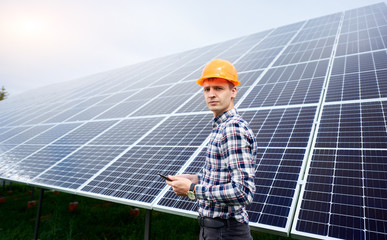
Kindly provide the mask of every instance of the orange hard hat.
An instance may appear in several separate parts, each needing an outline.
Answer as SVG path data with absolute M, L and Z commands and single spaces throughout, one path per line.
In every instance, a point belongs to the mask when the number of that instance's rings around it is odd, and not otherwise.
M 215 59 L 211 61 L 204 67 L 201 78 L 196 81 L 200 86 L 203 86 L 203 82 L 205 79 L 214 78 L 220 78 L 228 80 L 236 86 L 240 85 L 240 82 L 238 81 L 238 77 L 236 69 L 231 63 L 225 60 L 219 59 Z

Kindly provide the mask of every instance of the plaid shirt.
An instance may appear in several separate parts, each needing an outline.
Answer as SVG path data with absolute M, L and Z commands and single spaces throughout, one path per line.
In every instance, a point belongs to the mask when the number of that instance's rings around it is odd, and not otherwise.
M 202 170 L 202 174 L 199 174 L 199 184 L 196 185 L 195 190 L 198 201 L 198 211 L 200 216 L 215 218 L 218 217 L 225 219 L 234 218 L 239 222 L 248 223 L 248 215 L 244 206 L 252 202 L 255 189 L 255 185 L 254 181 L 257 149 L 257 145 L 255 137 L 247 122 L 239 115 L 236 109 L 232 109 L 213 119 L 213 128 L 208 145 L 206 156 L 206 160 Z

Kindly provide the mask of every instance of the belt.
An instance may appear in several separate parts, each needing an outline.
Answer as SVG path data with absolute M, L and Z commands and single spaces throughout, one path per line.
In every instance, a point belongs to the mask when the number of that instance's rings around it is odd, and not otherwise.
M 239 223 L 233 218 L 227 219 L 217 218 L 203 217 L 199 216 L 198 219 L 199 224 L 201 227 L 212 228 L 221 228 L 227 226 L 228 228 L 231 224 L 232 225 Z

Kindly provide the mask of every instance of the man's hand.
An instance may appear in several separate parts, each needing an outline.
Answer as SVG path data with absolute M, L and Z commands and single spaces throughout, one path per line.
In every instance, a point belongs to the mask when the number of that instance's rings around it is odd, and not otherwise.
M 176 177 L 181 177 L 189 179 L 190 181 L 196 184 L 198 184 L 198 175 L 194 174 L 179 174 L 181 175 L 176 175 Z
M 181 175 L 179 175 L 173 176 L 169 175 L 168 177 L 173 181 L 170 181 L 166 180 L 166 183 L 170 186 L 171 186 L 173 190 L 177 195 L 182 196 L 186 196 L 192 182 L 192 181 L 187 177 L 192 175 L 185 174 Z M 191 179 L 194 180 L 194 178 Z

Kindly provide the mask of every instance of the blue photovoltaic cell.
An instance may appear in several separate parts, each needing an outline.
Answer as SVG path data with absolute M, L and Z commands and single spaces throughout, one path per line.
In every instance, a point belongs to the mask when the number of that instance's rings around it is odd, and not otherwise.
M 275 49 L 285 45 L 292 39 L 292 38 L 298 29 L 295 29 L 295 31 L 287 31 L 283 33 L 279 32 L 282 29 L 277 29 L 271 33 L 264 39 L 251 51 L 252 53 L 257 51 L 257 50 L 261 51 L 262 50 L 267 51 L 267 49 L 270 49 L 269 52 L 274 54 L 270 54 L 273 60 L 276 55 L 278 55 L 274 53 L 279 53 L 279 49 Z M 242 72 L 243 71 L 257 69 L 257 67 L 250 67 L 250 63 L 248 68 L 240 67 Z M 259 68 L 263 68 L 267 67 L 267 65 L 260 65 Z
M 13 148 L 17 145 L 0 145 L 0 156 L 4 153 L 11 149 L 12 148 Z
M 59 112 L 59 111 L 54 114 L 51 113 L 49 117 L 43 122 L 46 123 L 59 123 L 65 121 L 70 118 L 77 114 L 81 111 L 83 111 L 78 108 L 73 108 L 69 109 L 63 110 Z
M 53 127 L 41 134 L 33 138 L 26 142 L 26 144 L 47 144 L 61 137 L 68 132 L 81 125 L 79 124 L 81 123 L 74 123 L 70 124 L 66 124 L 58 125 Z
M 329 83 L 329 88 L 326 101 L 340 101 L 364 99 L 377 98 L 382 98 L 387 97 L 387 81 L 385 81 L 387 74 L 387 55 L 386 51 L 378 51 L 380 52 L 367 53 L 336 58 L 334 62 L 332 73 Z
M 385 5 L 382 7 L 380 4 L 380 9 L 370 9 L 369 13 L 363 15 L 360 13 L 356 13 L 355 10 L 351 12 L 349 11 L 345 14 L 345 18 L 343 24 L 337 49 L 337 56 L 346 55 L 381 49 L 385 49 L 387 45 L 387 40 L 386 36 L 385 31 L 380 31 L 379 27 L 382 26 L 386 27 L 387 23 L 385 15 Z
M 306 182 L 301 194 L 299 202 L 300 207 L 296 213 L 295 223 L 293 233 L 321 238 L 329 237 L 343 239 L 387 239 L 387 199 L 387 174 L 386 170 L 387 148 L 387 119 L 386 115 L 387 105 L 385 100 L 387 88 L 384 80 L 386 76 L 387 60 L 385 48 L 385 32 L 379 30 L 386 28 L 387 23 L 385 3 L 345 12 L 345 16 L 329 83 L 326 99 L 326 103 L 323 107 L 315 144 L 312 150 L 310 165 L 306 174 Z
M 303 159 L 305 153 L 305 149 L 269 149 L 259 148 L 257 172 L 255 181 L 257 189 L 254 198 L 254 204 L 248 206 L 250 221 L 252 222 L 279 227 L 285 227 L 287 223 L 291 205 L 292 205 L 299 175 Z
M 72 102 L 68 103 L 60 104 L 60 107 L 56 107 L 52 110 L 48 111 L 34 119 L 23 124 L 35 124 L 43 122 L 47 123 L 60 122 L 64 121 L 66 119 L 83 111 L 87 108 L 91 106 L 105 97 L 103 96 L 98 96 L 90 98 L 80 99 L 77 101 Z
M 189 211 L 196 212 L 197 210 L 197 201 L 193 201 L 185 197 L 181 197 L 175 194 L 171 188 L 168 191 L 158 203 L 158 205 L 166 207 L 174 208 Z M 182 174 L 199 174 L 204 164 L 205 160 L 205 156 L 207 148 L 204 148 L 195 159 L 194 159 L 190 165 Z
M 3 128 L 0 130 L 1 131 L 0 136 L 0 142 L 6 141 L 8 139 L 24 131 L 30 127 L 13 127 L 15 128 L 11 128 L 7 129 Z
M 165 185 L 165 180 L 156 174 L 161 173 L 165 175 L 169 174 L 174 175 L 189 158 L 197 148 L 189 147 L 143 147 L 139 146 L 131 149 L 100 174 L 81 190 L 89 192 L 137 201 L 149 203 L 153 201 Z
M 161 86 L 157 87 L 143 88 L 145 89 L 135 91 L 135 93 L 131 92 L 129 93 L 130 97 L 106 110 L 98 115 L 95 119 L 121 118 L 126 117 L 133 114 L 142 107 L 153 98 L 162 92 L 168 87 L 165 86 Z
M 325 106 L 322 115 L 319 131 L 317 137 L 316 147 L 333 148 L 387 148 L 387 136 L 386 125 L 387 119 L 385 103 L 377 102 L 369 102 L 365 103 L 356 103 L 337 105 L 329 105 Z
M 188 102 L 183 105 L 177 112 L 180 113 L 199 112 L 208 110 L 204 99 L 203 92 L 199 92 L 201 93 L 198 93 Z
M 43 126 L 38 126 L 32 127 L 18 134 L 13 136 L 2 142 L 2 144 L 19 144 L 24 142 L 30 139 L 52 127 L 54 126 L 52 125 L 41 125 Z
M 47 106 L 40 106 L 40 108 L 32 109 L 35 111 L 30 111 L 29 109 L 25 109 L 25 111 L 20 111 L 20 112 L 16 114 L 17 118 L 15 118 L 11 116 L 10 117 L 5 119 L 3 122 L 2 126 L 16 126 L 23 125 L 29 122 L 42 115 L 43 114 L 47 114 L 47 112 L 51 112 L 53 108 L 55 109 L 59 107 L 57 106 L 53 106 L 49 104 L 45 105 Z M 63 104 L 59 104 L 57 105 L 61 105 Z
M 11 169 L 14 164 L 22 160 L 29 155 L 42 148 L 42 145 L 17 145 L 19 146 L 12 145 L 12 148 L 10 149 L 9 145 L 3 145 L 7 147 L 7 151 L 0 155 L 0 174 L 1 176 L 5 176 L 5 175 L 9 169 Z
M 192 94 L 181 94 L 183 95 L 173 96 L 162 96 L 151 101 L 145 106 L 140 109 L 133 114 L 133 116 L 155 115 L 160 114 L 168 114 L 172 113 L 184 103 L 191 95 Z
M 196 81 L 190 80 L 190 81 L 178 83 L 173 86 L 173 87 L 166 90 L 161 97 L 170 96 L 179 96 L 187 94 L 191 94 L 190 95 L 197 93 L 197 92 L 202 90 L 200 86 L 196 84 Z M 187 100 L 187 98 L 184 99 Z
M 117 118 L 121 118 L 125 117 L 129 115 L 137 109 L 144 105 L 145 103 L 149 101 L 149 99 L 138 99 L 136 100 L 125 100 L 125 101 L 114 106 L 101 113 L 94 118 L 97 119 L 104 119 Z
M 273 106 L 295 104 L 317 103 L 320 99 L 321 92 L 324 81 L 324 76 L 326 73 L 328 61 L 321 61 L 319 62 L 312 62 L 305 64 L 285 66 L 287 67 L 274 68 L 268 71 L 268 72 L 252 90 L 250 93 L 241 104 L 239 108 L 248 108 L 268 106 Z
M 334 36 L 337 34 L 337 30 L 339 26 L 341 15 L 340 13 L 336 13 L 338 14 L 334 14 L 317 18 L 312 19 L 307 22 L 305 26 L 296 37 L 293 42 L 298 42 L 309 41 L 315 39 L 324 38 L 328 36 Z
M 164 118 L 157 117 L 153 118 L 149 118 L 127 119 L 122 121 L 92 141 L 90 144 L 99 145 L 129 145 L 133 144 L 138 140 L 163 119 Z
M 29 111 L 23 111 L 24 114 L 21 113 L 21 111 L 16 112 L 11 110 L 7 111 L 9 112 L 4 112 L 4 114 L 1 119 L 2 125 L 1 124 L 2 129 L 5 127 L 15 126 L 11 123 L 16 120 L 14 119 L 19 119 L 29 113 Z M 33 108 L 29 110 L 31 111 L 36 110 Z
M 45 123 L 55 123 L 62 122 L 71 118 L 71 117 L 80 113 L 102 99 L 103 99 L 103 96 L 97 96 L 99 97 L 92 98 L 88 98 L 76 99 L 68 102 L 64 104 L 50 112 L 49 116 L 47 116 L 45 120 L 42 121 Z
M 387 176 L 386 172 L 387 140 L 386 114 L 387 108 L 387 102 L 366 102 L 364 103 L 352 103 L 336 105 L 326 105 L 323 111 L 314 151 L 312 157 L 302 202 L 300 208 L 296 230 L 320 235 L 346 239 L 386 239 L 387 235 L 384 230 L 380 230 L 380 226 L 385 226 L 387 222 L 385 205 L 387 197 Z
M 285 227 L 293 200 L 298 179 L 305 151 L 314 119 L 315 111 L 316 107 L 308 107 L 306 108 L 293 108 L 256 111 L 247 111 L 242 113 L 243 117 L 250 123 L 252 129 L 256 135 L 259 152 L 257 160 L 257 166 L 256 181 L 257 191 L 254 197 L 254 204 L 248 207 L 251 221 L 252 222 L 280 227 Z
M 91 140 L 91 139 L 99 134 L 115 123 L 117 122 L 115 121 L 102 121 L 100 122 L 90 122 L 83 125 L 56 141 L 55 140 L 54 144 L 74 144 L 78 145 L 83 144 Z
M 267 50 L 262 50 L 261 48 L 257 48 L 260 50 L 250 52 L 250 53 L 243 57 L 235 66 L 238 70 L 239 71 L 247 71 L 252 70 L 263 69 L 269 65 L 275 57 L 281 51 L 282 47 L 275 46 L 275 48 Z
M 244 53 L 250 51 L 252 47 L 265 38 L 271 30 L 266 30 L 268 31 L 265 31 L 249 35 L 240 39 L 238 42 L 226 51 L 219 54 L 218 58 L 224 59 L 228 59 L 232 62 L 234 62 L 239 58 L 240 58 L 242 52 Z M 202 68 L 204 66 L 203 62 L 200 66 L 200 67 L 194 76 L 195 79 L 197 76 L 201 74 Z
M 337 52 L 337 56 L 334 60 L 326 98 L 326 102 L 331 104 L 324 105 L 314 148 L 306 178 L 306 183 L 299 202 L 300 207 L 297 213 L 294 228 L 297 232 L 308 233 L 316 236 L 346 239 L 387 239 L 387 209 L 387 177 L 385 160 L 387 156 L 387 131 L 386 102 L 380 99 L 386 97 L 387 88 L 385 81 L 387 56 L 385 50 L 372 52 L 367 51 L 385 48 L 376 27 L 380 23 L 386 24 L 386 10 L 385 5 L 376 5 L 384 8 L 383 18 L 379 18 L 381 12 L 374 10 L 370 14 L 364 15 L 360 12 L 350 11 L 346 13 Z M 350 102 L 350 100 L 366 100 L 376 99 L 372 101 L 358 102 Z M 385 20 L 378 23 L 374 22 L 377 18 Z M 333 101 L 347 101 L 338 104 Z M 367 23 L 370 28 L 365 25 L 355 23 Z
M 316 60 L 320 59 L 329 58 L 331 54 L 333 46 L 335 39 L 334 35 L 333 37 L 323 38 L 318 39 L 306 42 L 292 44 L 285 50 L 280 59 L 276 61 L 275 65 L 282 65 L 294 63 L 304 62 Z
M 69 154 L 79 147 L 77 146 L 72 146 L 50 145 L 46 147 L 33 154 L 21 161 L 11 166 L 11 169 L 7 171 L 6 176 L 9 178 L 16 178 L 14 179 L 29 181 L 35 177 Z
M 305 107 L 303 108 L 292 108 L 276 109 L 256 111 L 247 111 L 242 113 L 242 115 L 250 124 L 253 131 L 256 135 L 258 147 L 290 147 L 305 148 L 309 140 L 310 131 L 313 123 L 316 107 Z
M 385 239 L 387 235 L 385 231 L 380 228 L 387 224 L 387 211 L 385 207 L 387 202 L 387 176 L 385 172 L 387 165 L 385 161 L 387 157 L 387 151 L 383 150 L 354 150 L 316 149 L 314 152 L 308 176 L 296 230 L 305 232 L 344 239 Z
M 169 118 L 156 129 L 158 130 L 154 130 L 141 141 L 138 143 L 141 145 L 154 145 L 177 146 L 200 146 L 209 134 L 211 130 L 210 126 L 211 116 L 207 114 L 202 114 L 200 115 L 174 116 Z
M 315 150 L 310 168 L 300 213 L 297 230 L 305 232 L 312 233 L 324 236 L 328 236 L 328 221 L 332 226 L 331 232 L 335 226 L 339 225 L 339 223 L 330 222 L 330 217 L 334 222 L 336 217 L 340 217 L 339 212 L 335 214 L 334 209 L 339 209 L 340 204 L 336 203 L 332 204 L 332 199 L 335 194 L 337 198 L 348 198 L 343 207 L 348 204 L 345 209 L 352 208 L 352 213 L 350 211 L 345 215 L 352 215 L 355 210 L 358 214 L 357 218 L 353 218 L 347 223 L 347 228 L 350 227 L 354 230 L 356 228 L 359 239 L 364 239 L 362 232 L 364 227 L 362 219 L 364 217 L 362 209 L 363 203 L 362 193 L 353 193 L 349 195 L 345 192 L 338 192 L 342 187 L 350 185 L 352 189 L 346 188 L 351 191 L 355 185 L 361 186 L 361 180 L 362 176 L 361 167 L 361 159 L 357 156 L 361 153 L 357 151 L 347 151 L 325 150 Z M 343 176 L 335 181 L 340 181 L 340 178 L 347 182 L 344 186 L 334 185 L 335 169 L 335 162 L 341 163 L 346 163 L 350 153 L 352 153 L 351 162 L 353 165 L 351 173 L 346 173 L 347 177 Z M 338 173 L 344 169 L 337 168 Z M 333 231 L 331 236 L 338 233 Z M 347 231 L 343 231 L 342 234 L 346 234 Z M 331 210 L 332 206 L 334 208 L 332 213 Z M 348 224 L 353 224 L 353 226 L 348 226 Z
M 87 120 L 92 119 L 96 116 L 103 112 L 107 110 L 112 106 L 110 105 L 96 105 L 82 111 L 79 113 L 73 113 L 76 114 L 72 117 L 66 120 L 66 122 L 79 121 Z
M 76 189 L 92 177 L 96 173 L 126 149 L 126 147 L 106 146 L 85 146 L 50 168 L 37 177 L 34 181 L 42 184 L 72 189 Z

